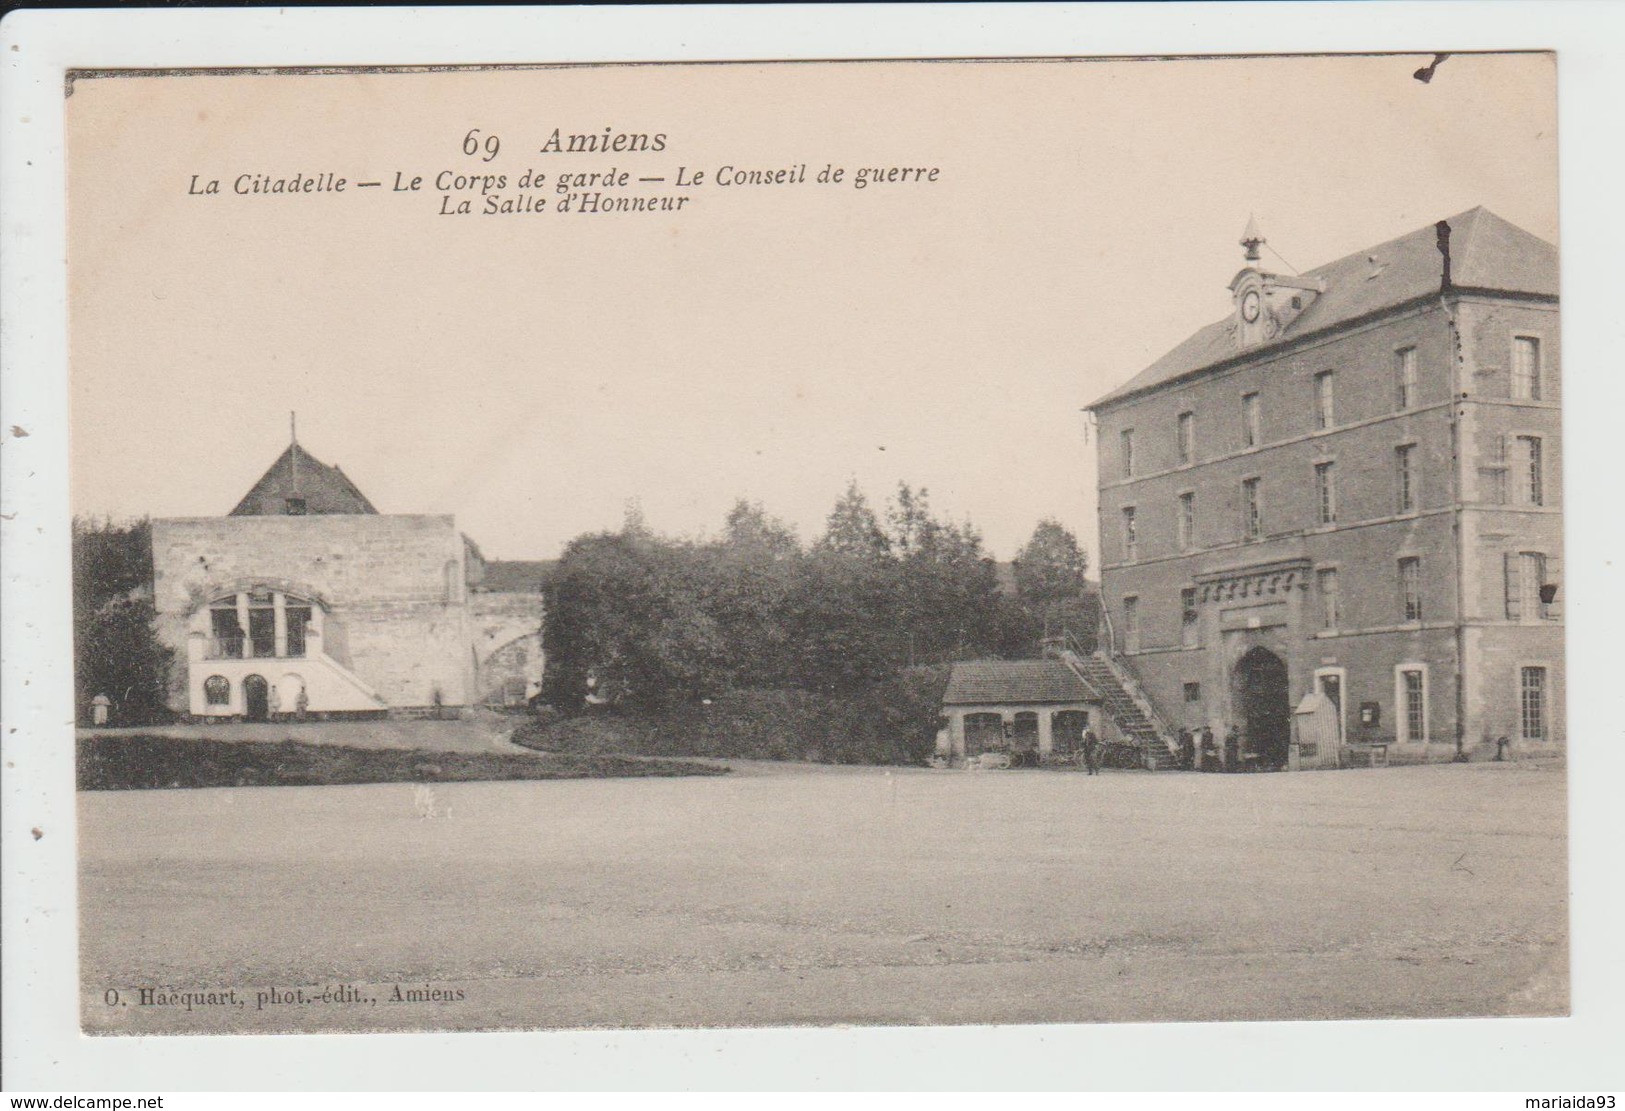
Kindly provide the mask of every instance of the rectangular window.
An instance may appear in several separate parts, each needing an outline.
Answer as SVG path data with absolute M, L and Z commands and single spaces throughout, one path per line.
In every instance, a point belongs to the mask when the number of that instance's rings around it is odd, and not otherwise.
M 1413 346 L 1398 351 L 1395 358 L 1396 398 L 1398 410 L 1408 410 L 1416 404 L 1416 377 L 1417 373 L 1416 350 Z
M 1542 439 L 1534 436 L 1519 436 L 1516 440 L 1518 452 L 1517 492 L 1519 503 L 1538 506 L 1544 504 Z
M 1338 571 L 1334 568 L 1317 570 L 1317 579 L 1318 591 L 1321 602 L 1321 626 L 1323 630 L 1333 630 L 1339 628 L 1340 616 L 1340 604 Z
M 1541 602 L 1541 590 L 1545 582 L 1545 559 L 1541 553 L 1521 552 L 1518 561 L 1518 581 L 1519 605 L 1518 610 L 1524 622 L 1536 622 L 1544 618 L 1544 608 Z
M 1180 465 L 1188 465 L 1194 461 L 1194 414 L 1190 412 L 1180 413 L 1177 419 L 1177 442 L 1178 460 Z
M 1137 558 L 1137 540 L 1136 511 L 1134 507 L 1123 507 L 1122 514 L 1123 559 L 1131 562 Z
M 1124 478 L 1132 477 L 1134 473 L 1134 446 L 1132 429 L 1124 429 L 1120 434 L 1120 459 L 1121 473 Z
M 1196 528 L 1195 493 L 1184 493 L 1179 496 L 1178 503 L 1177 530 L 1180 551 L 1190 551 L 1195 547 Z
M 1529 741 L 1543 741 L 1547 734 L 1546 707 L 1546 669 L 1542 667 L 1522 667 L 1520 676 L 1521 700 L 1521 727 L 1522 739 Z
M 1333 372 L 1326 371 L 1316 375 L 1314 380 L 1315 388 L 1315 427 L 1320 430 L 1332 428 L 1335 421 Z
M 1261 441 L 1261 419 L 1260 398 L 1258 392 L 1245 393 L 1242 398 L 1243 416 L 1243 442 L 1245 447 L 1256 447 Z
M 1123 600 L 1123 640 L 1125 653 L 1134 653 L 1139 651 L 1140 645 L 1140 635 L 1138 617 L 1138 596 L 1126 596 Z
M 1181 607 L 1182 611 L 1181 628 L 1181 646 L 1186 647 L 1197 647 L 1200 643 L 1200 617 L 1197 605 L 1197 592 L 1195 588 L 1184 588 L 1181 592 Z
M 1508 495 L 1507 482 L 1507 446 L 1505 437 L 1492 435 L 1486 438 L 1484 451 L 1479 469 L 1481 499 L 1490 504 L 1506 504 Z
M 1561 619 L 1561 609 L 1558 597 L 1560 561 L 1558 556 L 1532 552 L 1506 552 L 1505 557 L 1505 616 L 1508 621 L 1526 623 Z
M 249 610 L 249 635 L 251 654 L 254 658 L 270 658 L 275 656 L 275 617 L 273 608 L 254 607 Z
M 235 605 L 229 608 L 223 606 L 211 608 L 211 635 L 213 642 L 212 658 L 242 658 L 244 651 L 244 636 L 240 626 Z
M 1425 672 L 1419 668 L 1405 668 L 1400 670 L 1402 703 L 1401 710 L 1402 716 L 1401 720 L 1405 733 L 1402 740 L 1409 743 L 1425 742 L 1427 738 L 1426 721 Z
M 1330 462 L 1315 464 L 1315 482 L 1317 502 L 1317 522 L 1322 525 L 1333 524 L 1336 519 L 1336 497 L 1334 464 Z
M 288 606 L 285 611 L 286 617 L 287 657 L 304 657 L 306 650 L 306 632 L 311 622 L 311 609 L 303 606 Z
M 1395 448 L 1396 504 L 1396 511 L 1402 514 L 1412 512 L 1416 509 L 1417 476 L 1415 466 L 1415 445 L 1403 445 Z
M 1398 564 L 1400 584 L 1402 619 L 1407 622 L 1420 622 L 1422 618 L 1422 600 L 1420 590 L 1420 557 L 1408 557 L 1400 559 Z
M 1539 339 L 1519 336 L 1513 338 L 1511 386 L 1511 397 L 1521 400 L 1541 400 L 1541 372 Z
M 1262 528 L 1260 494 L 1260 479 L 1255 477 L 1242 480 L 1242 508 L 1244 537 L 1248 540 L 1258 540 L 1262 535 Z
M 1183 685 L 1183 693 L 1184 701 L 1188 704 L 1195 704 L 1201 702 L 1201 684 L 1198 682 L 1185 682 Z

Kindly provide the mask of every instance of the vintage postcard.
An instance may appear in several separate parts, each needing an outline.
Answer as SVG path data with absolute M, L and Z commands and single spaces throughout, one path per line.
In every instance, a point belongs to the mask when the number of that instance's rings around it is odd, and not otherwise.
M 1555 53 L 1490 53 L 71 71 L 66 103 L 80 1014 L 85 1033 L 116 1035 L 867 1025 L 1047 1024 L 1558 1016 L 1570 1011 L 1563 447 Z

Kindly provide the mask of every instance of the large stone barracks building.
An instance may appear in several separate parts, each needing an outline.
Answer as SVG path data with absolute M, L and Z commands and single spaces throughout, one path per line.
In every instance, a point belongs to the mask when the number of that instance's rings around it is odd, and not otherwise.
M 1233 726 L 1242 733 L 1242 757 L 1260 767 L 1335 763 L 1347 745 L 1380 744 L 1401 761 L 1484 755 L 1503 737 L 1515 747 L 1559 746 L 1564 738 L 1559 304 L 1557 249 L 1480 207 L 1299 275 L 1272 274 L 1262 265 L 1262 236 L 1249 224 L 1245 265 L 1230 284 L 1234 309 L 1090 407 L 1097 418 L 1102 589 L 1113 657 L 1137 679 L 1169 729 L 1209 727 L 1221 738 Z
M 381 515 L 340 469 L 322 464 L 294 442 L 226 517 L 158 519 L 151 523 L 158 636 L 177 653 L 171 709 L 197 718 L 354 717 L 452 713 L 475 703 L 521 703 L 539 690 L 543 662 L 540 641 L 542 563 L 486 562 L 449 515 Z

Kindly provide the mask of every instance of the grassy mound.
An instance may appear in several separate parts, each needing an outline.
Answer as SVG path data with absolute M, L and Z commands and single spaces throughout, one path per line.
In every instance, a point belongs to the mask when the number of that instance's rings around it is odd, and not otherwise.
M 848 764 L 918 765 L 928 760 L 933 750 L 947 668 L 916 668 L 869 691 L 847 696 L 830 696 L 799 690 L 742 690 L 722 694 L 705 703 L 688 703 L 652 715 L 597 709 L 573 716 L 525 723 L 512 733 L 514 743 L 547 752 L 592 755 L 631 753 L 654 757 L 699 757 L 805 761 Z
M 80 737 L 77 750 L 77 783 L 79 790 L 121 790 L 259 785 L 288 786 L 410 782 L 439 782 L 701 775 L 726 774 L 725 768 L 687 762 L 594 755 L 555 755 L 546 757 L 496 753 L 453 753 L 403 749 L 368 749 L 297 742 L 225 742 L 138 734 Z

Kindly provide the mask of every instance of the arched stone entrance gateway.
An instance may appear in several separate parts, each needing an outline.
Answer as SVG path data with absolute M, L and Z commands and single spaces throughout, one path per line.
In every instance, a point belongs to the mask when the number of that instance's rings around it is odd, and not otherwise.
M 1291 733 L 1291 708 L 1287 666 L 1276 654 L 1262 647 L 1253 647 L 1237 662 L 1231 679 L 1242 735 L 1243 750 L 1251 755 L 1253 765 L 1262 769 L 1277 770 L 1287 765 Z

